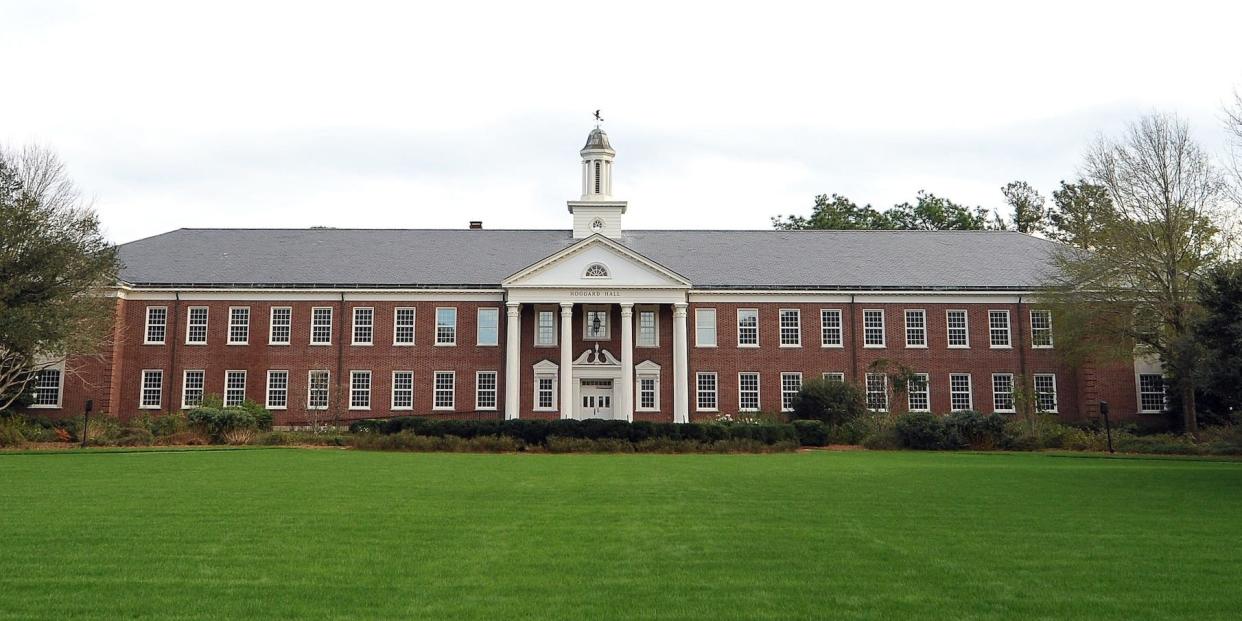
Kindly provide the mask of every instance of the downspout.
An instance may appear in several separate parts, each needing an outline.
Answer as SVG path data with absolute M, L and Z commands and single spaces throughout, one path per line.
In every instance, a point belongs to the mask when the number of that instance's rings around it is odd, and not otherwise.
M 1033 381 L 1028 382 L 1026 357 L 1025 328 L 1023 322 L 1023 315 L 1022 308 L 1023 296 L 1019 294 L 1016 309 L 1017 316 L 1015 322 L 1017 330 L 1017 338 L 1020 376 L 1022 380 L 1022 385 L 1028 394 L 1024 396 L 1024 400 L 1029 400 L 1034 397 L 1033 392 Z
M 338 385 L 337 396 L 333 410 L 334 414 L 334 426 L 339 430 L 341 417 L 340 410 L 340 404 L 344 403 L 342 394 L 347 390 L 349 385 L 344 380 L 342 375 L 343 371 L 343 362 L 344 330 L 343 326 L 344 316 L 344 294 L 342 291 L 339 295 L 337 326 L 337 357 L 336 374 Z
M 171 409 L 174 405 L 172 398 L 175 376 L 177 355 L 178 335 L 180 332 L 178 328 L 177 321 L 179 314 L 180 299 L 178 291 L 174 291 L 174 302 L 170 324 L 171 328 L 165 336 L 171 340 L 170 366 L 169 377 L 166 383 L 168 387 L 168 403 Z
M 851 293 L 849 321 L 851 329 L 850 331 L 851 351 L 852 373 L 852 380 L 856 385 L 858 381 L 858 370 L 857 333 L 855 303 L 855 295 Z

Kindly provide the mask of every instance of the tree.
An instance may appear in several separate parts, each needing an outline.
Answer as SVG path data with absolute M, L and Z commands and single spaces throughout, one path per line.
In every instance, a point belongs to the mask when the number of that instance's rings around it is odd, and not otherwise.
M 1203 308 L 1203 315 L 1195 329 L 1195 341 L 1203 348 L 1202 385 L 1203 400 L 1218 416 L 1232 411 L 1242 411 L 1242 261 L 1218 266 L 1210 271 L 1199 285 L 1199 301 Z
M 987 211 L 980 207 L 970 208 L 919 190 L 915 204 L 903 203 L 882 212 L 869 205 L 861 206 L 840 195 L 816 195 L 815 204 L 809 217 L 793 215 L 772 217 L 773 228 L 780 230 L 805 230 L 810 229 L 833 230 L 976 230 L 989 228 Z
M 1014 228 L 1020 232 L 1030 234 L 1042 232 L 1047 227 L 1044 197 L 1025 181 L 1013 181 L 1001 188 L 1002 193 L 1013 210 L 1013 220 Z
M 1061 180 L 1061 188 L 1053 192 L 1053 208 L 1049 210 L 1047 234 L 1052 239 L 1081 249 L 1088 250 L 1096 246 L 1110 221 L 1115 218 L 1115 211 L 1108 190 L 1102 186 L 1081 180 L 1071 184 Z
M 1065 337 L 1057 343 L 1075 342 L 1096 349 L 1091 353 L 1131 356 L 1135 353 L 1157 355 L 1163 363 L 1166 375 L 1181 397 L 1183 422 L 1188 433 L 1198 431 L 1194 397 L 1195 378 L 1199 357 L 1192 333 L 1198 312 L 1197 285 L 1219 256 L 1222 245 L 1217 222 L 1221 216 L 1225 188 L 1221 176 L 1204 150 L 1193 140 L 1185 122 L 1174 116 L 1156 113 L 1138 119 L 1118 138 L 1101 137 L 1088 152 L 1084 167 L 1089 181 L 1104 188 L 1117 213 L 1102 228 L 1090 252 L 1068 247 L 1054 254 L 1056 270 L 1046 296 L 1061 318 L 1054 323 Z
M 890 228 L 884 215 L 869 205 L 861 207 L 841 195 L 816 195 L 811 217 L 805 217 L 794 215 L 772 217 L 773 227 L 778 230 L 796 230 L 815 229 L 838 230 L 879 229 Z
M 837 425 L 848 422 L 866 413 L 865 397 L 862 391 L 855 385 L 840 381 L 836 381 L 819 378 L 814 378 L 805 381 L 793 402 L 793 418 L 797 420 L 818 420 L 830 425 Z
M 31 146 L 18 151 L 0 150 L 0 409 L 8 408 L 25 394 L 35 371 L 67 360 L 71 355 L 97 353 L 111 330 L 114 302 L 97 290 L 114 284 L 118 267 L 115 248 L 104 239 L 96 214 L 85 204 L 58 157 L 47 149 Z M 73 374 L 74 368 L 67 366 L 66 373 Z

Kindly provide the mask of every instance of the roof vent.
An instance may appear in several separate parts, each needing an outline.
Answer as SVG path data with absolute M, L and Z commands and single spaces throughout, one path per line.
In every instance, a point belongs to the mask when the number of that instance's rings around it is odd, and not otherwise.
M 483 228 L 483 221 L 469 221 L 469 229 L 474 230 L 479 230 Z

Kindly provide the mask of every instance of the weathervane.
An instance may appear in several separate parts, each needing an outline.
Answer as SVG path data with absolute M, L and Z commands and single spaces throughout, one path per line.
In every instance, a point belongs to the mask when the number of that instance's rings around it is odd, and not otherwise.
M 604 120 L 601 116 L 601 112 L 598 108 L 594 113 L 594 117 L 596 122 L 596 128 L 599 129 L 600 125 Z

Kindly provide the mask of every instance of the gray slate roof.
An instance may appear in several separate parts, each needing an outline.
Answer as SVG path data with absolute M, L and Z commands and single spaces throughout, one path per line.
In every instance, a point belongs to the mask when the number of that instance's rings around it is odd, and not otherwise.
M 220 287 L 225 286 L 367 287 L 495 287 L 509 275 L 575 243 L 570 230 L 303 229 L 180 229 L 120 246 L 121 280 L 134 286 Z M 754 231 L 652 230 L 626 232 L 616 241 L 686 277 L 698 288 L 864 289 L 940 289 L 944 290 L 1027 289 L 1038 286 L 1049 270 L 1048 260 L 1055 243 L 1011 231 Z

